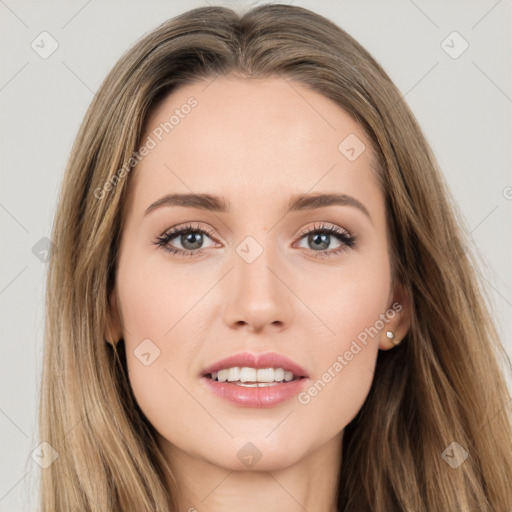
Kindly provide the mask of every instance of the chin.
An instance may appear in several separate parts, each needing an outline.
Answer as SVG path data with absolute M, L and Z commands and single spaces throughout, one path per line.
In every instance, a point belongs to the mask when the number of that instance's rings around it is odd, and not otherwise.
M 227 449 L 223 450 L 219 453 L 215 453 L 214 459 L 209 461 L 214 464 L 231 471 L 277 471 L 293 465 L 300 461 L 302 455 L 302 450 L 298 447 L 279 443 L 279 444 L 267 442 L 265 445 L 261 440 L 248 438 L 242 442 L 238 442 L 233 449 Z

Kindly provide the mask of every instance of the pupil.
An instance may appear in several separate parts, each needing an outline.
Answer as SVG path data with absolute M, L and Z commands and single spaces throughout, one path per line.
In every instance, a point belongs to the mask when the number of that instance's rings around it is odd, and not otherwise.
M 314 234 L 309 236 L 309 242 L 312 243 L 318 247 L 319 247 L 319 244 L 322 245 L 321 249 L 325 249 L 328 248 L 328 241 L 325 240 L 330 236 L 330 235 L 323 233 L 319 234 Z M 320 237 L 321 239 L 317 244 L 317 242 Z
M 199 247 L 192 246 L 194 247 L 187 247 L 187 244 L 191 244 L 198 243 L 201 245 L 202 239 L 202 234 L 200 233 L 192 234 L 194 233 L 188 233 L 190 234 L 182 235 L 182 241 L 181 239 L 182 244 L 185 249 L 193 250 L 199 248 Z

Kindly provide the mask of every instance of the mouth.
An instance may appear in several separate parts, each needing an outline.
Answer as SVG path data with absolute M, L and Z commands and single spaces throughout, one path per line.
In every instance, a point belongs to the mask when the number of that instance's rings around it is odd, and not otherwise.
M 215 395 L 240 407 L 262 408 L 275 406 L 291 399 L 299 393 L 307 384 L 309 376 L 301 366 L 288 358 L 277 353 L 253 354 L 245 352 L 221 360 L 204 369 L 201 375 L 201 382 Z

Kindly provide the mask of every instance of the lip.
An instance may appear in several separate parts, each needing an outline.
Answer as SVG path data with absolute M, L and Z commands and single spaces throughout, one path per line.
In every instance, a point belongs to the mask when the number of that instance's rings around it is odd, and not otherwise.
M 284 356 L 274 352 L 259 354 L 252 354 L 248 352 L 243 352 L 223 359 L 218 361 L 204 369 L 202 373 L 203 377 L 213 372 L 232 367 L 250 367 L 258 369 L 267 368 L 281 368 L 286 371 L 291 371 L 295 377 L 309 377 L 305 369 L 290 359 Z
M 201 375 L 200 382 L 216 395 L 223 399 L 242 407 L 261 408 L 272 407 L 288 400 L 299 393 L 310 380 L 306 371 L 298 364 L 286 357 L 274 352 L 256 355 L 248 352 L 243 352 L 218 361 L 204 369 Z M 219 370 L 233 367 L 250 367 L 258 369 L 265 368 L 281 368 L 286 371 L 291 371 L 295 377 L 302 377 L 295 380 L 264 387 L 246 387 L 227 382 L 220 382 L 210 379 L 207 375 Z
M 266 408 L 275 406 L 288 400 L 300 393 L 311 379 L 305 377 L 300 379 L 264 387 L 243 387 L 232 383 L 215 381 L 205 376 L 200 379 L 200 383 L 220 398 L 241 407 L 256 408 Z

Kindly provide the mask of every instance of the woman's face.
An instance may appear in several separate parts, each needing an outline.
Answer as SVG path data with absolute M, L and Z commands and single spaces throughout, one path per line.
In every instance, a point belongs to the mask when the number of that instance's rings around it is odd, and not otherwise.
M 132 172 L 129 197 L 126 201 L 114 300 L 121 321 L 131 385 L 140 408 L 158 432 L 160 444 L 170 457 L 181 453 L 230 470 L 253 466 L 265 470 L 288 467 L 329 444 L 340 447 L 343 430 L 360 409 L 370 389 L 378 350 L 392 348 L 384 334 L 391 329 L 399 339 L 405 334 L 407 305 L 400 289 L 392 290 L 386 231 L 385 203 L 372 169 L 370 144 L 360 126 L 331 100 L 287 79 L 244 80 L 226 77 L 185 86 L 170 94 L 151 115 L 143 139 L 142 160 Z M 220 360 L 243 353 L 248 358 L 219 364 L 217 378 L 240 380 L 216 383 L 205 373 Z M 280 381 L 290 375 L 303 379 L 253 386 L 254 379 Z M 171 200 L 175 194 L 212 196 L 209 201 L 191 197 Z M 189 232 L 165 237 L 166 232 L 187 227 Z M 339 195 L 337 201 L 318 199 L 322 195 Z M 270 353 L 270 359 L 257 358 Z

